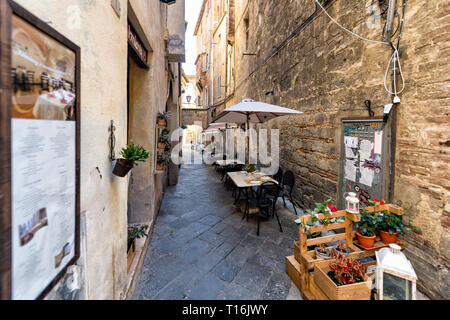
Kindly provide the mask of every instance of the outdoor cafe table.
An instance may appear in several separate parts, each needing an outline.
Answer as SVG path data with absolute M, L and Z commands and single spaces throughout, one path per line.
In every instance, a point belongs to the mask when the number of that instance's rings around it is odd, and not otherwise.
M 236 186 L 238 188 L 241 190 L 243 188 L 248 191 L 252 187 L 258 186 L 267 181 L 272 181 L 278 184 L 278 182 L 270 177 L 261 172 L 257 172 L 249 174 L 245 171 L 239 171 L 235 172 L 229 172 L 227 173 L 230 178 Z M 235 202 L 235 205 L 239 201 L 240 195 L 240 191 Z M 248 203 L 248 195 L 246 200 Z

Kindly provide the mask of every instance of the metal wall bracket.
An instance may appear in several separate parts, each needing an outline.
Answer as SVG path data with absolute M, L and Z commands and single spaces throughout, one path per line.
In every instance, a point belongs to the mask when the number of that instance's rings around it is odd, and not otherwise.
M 116 129 L 115 125 L 114 127 L 114 122 L 115 121 L 111 120 L 108 130 L 110 132 L 109 137 L 110 156 L 110 160 L 112 161 L 116 160 L 115 155 L 115 146 L 116 140 L 114 132 Z

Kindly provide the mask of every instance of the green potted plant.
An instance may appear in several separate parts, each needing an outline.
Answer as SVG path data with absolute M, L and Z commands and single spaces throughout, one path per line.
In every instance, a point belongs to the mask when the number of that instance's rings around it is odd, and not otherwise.
M 132 225 L 134 226 L 128 226 L 127 250 L 127 253 L 131 248 L 134 252 L 135 248 L 135 240 L 143 237 L 147 237 L 149 235 L 145 232 L 149 226 L 145 225 L 140 225 L 142 226 L 136 225 Z
M 170 112 L 169 111 L 162 113 L 158 113 L 157 118 L 157 122 L 159 126 L 163 127 L 167 126 L 167 123 L 170 118 Z
M 250 174 L 256 171 L 256 164 L 248 164 L 244 166 L 243 170 Z
M 356 225 L 358 229 L 356 232 L 358 239 L 359 244 L 365 248 L 372 248 L 374 245 L 376 237 L 375 231 L 379 220 L 379 216 L 374 214 L 369 213 L 366 209 L 362 209 L 361 218 L 359 222 Z
M 383 211 L 379 216 L 379 222 L 377 228 L 379 232 L 381 240 L 386 244 L 395 243 L 397 242 L 397 237 L 398 233 L 403 234 L 407 231 L 412 231 L 410 230 L 419 231 L 421 230 L 411 224 L 405 225 L 402 220 L 402 217 L 394 214 Z
M 137 145 L 136 146 L 133 141 L 125 147 L 121 151 L 122 158 L 117 159 L 113 172 L 116 176 L 123 177 L 139 162 L 145 162 L 149 156 L 149 152 L 145 150 L 142 146 Z
M 159 171 L 163 171 L 165 167 L 169 164 L 170 160 L 170 155 L 167 153 L 163 153 L 159 155 L 158 155 L 157 159 L 156 170 Z
M 330 204 L 331 198 L 322 203 L 315 203 L 315 207 L 313 210 L 309 209 L 305 210 L 306 213 L 312 217 L 304 226 L 299 219 L 297 224 L 302 225 L 304 229 L 304 233 L 308 231 L 310 227 L 322 225 L 328 226 L 331 223 L 340 222 L 344 222 L 346 217 L 333 217 L 333 212 L 338 211 L 337 208 Z M 319 214 L 323 214 L 325 216 L 321 219 L 318 219 Z
M 127 248 L 127 272 L 128 272 L 133 261 L 135 253 L 135 247 L 136 239 L 138 239 L 144 237 L 148 237 L 148 234 L 146 232 L 148 225 L 131 225 L 133 226 L 128 226 Z
M 158 149 L 160 149 L 165 150 L 167 147 L 168 145 L 169 149 L 171 145 L 169 135 L 166 134 L 159 137 L 158 142 Z

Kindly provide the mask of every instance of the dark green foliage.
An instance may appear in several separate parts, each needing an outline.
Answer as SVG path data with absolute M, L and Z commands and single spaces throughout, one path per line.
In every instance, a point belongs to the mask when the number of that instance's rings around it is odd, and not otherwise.
M 132 142 L 122 149 L 121 154 L 127 165 L 137 165 L 137 161 L 144 162 L 148 159 L 149 155 L 149 152 L 145 150 L 142 146 L 136 145 L 135 145 L 133 141 Z
M 384 211 L 377 220 L 378 220 L 377 230 L 378 229 L 387 232 L 388 232 L 392 235 L 396 232 L 403 234 L 407 231 L 412 231 L 410 230 L 419 231 L 421 230 L 411 224 L 405 225 L 402 220 L 402 217 L 388 212 Z
M 356 225 L 359 230 L 360 234 L 364 236 L 370 237 L 375 235 L 375 230 L 376 230 L 380 220 L 380 216 L 378 214 L 374 214 L 370 213 L 365 209 L 363 209 L 361 215 L 361 219 Z
M 160 113 L 158 113 L 157 118 L 158 119 L 162 119 L 166 121 L 166 122 L 170 119 L 171 115 L 169 111 L 168 112 Z
M 244 171 L 249 172 L 247 173 L 251 173 L 255 171 L 256 171 L 256 164 L 248 164 L 244 167 Z
M 145 232 L 148 227 L 149 226 L 145 225 L 139 226 L 135 225 L 133 226 L 128 226 L 128 242 L 127 240 L 128 245 L 127 249 L 129 250 L 131 246 L 135 251 L 135 245 L 134 240 L 139 238 L 146 237 L 149 235 Z
M 170 161 L 170 155 L 167 153 L 163 153 L 159 155 L 158 154 L 157 163 L 164 166 L 168 165 Z

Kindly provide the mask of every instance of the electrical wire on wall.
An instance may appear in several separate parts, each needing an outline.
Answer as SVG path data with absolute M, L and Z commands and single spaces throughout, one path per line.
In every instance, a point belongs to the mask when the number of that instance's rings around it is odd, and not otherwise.
M 394 96 L 393 103 L 399 103 L 400 101 L 398 95 L 404 91 L 405 87 L 405 81 L 402 70 L 401 65 L 399 52 L 398 50 L 403 29 L 406 5 L 407 0 L 403 0 L 403 12 L 401 18 L 396 8 L 394 13 L 398 20 L 397 30 L 390 35 L 391 39 L 398 33 L 398 37 L 397 46 L 394 45 L 391 40 L 388 41 L 387 42 L 385 34 L 386 30 L 386 24 L 383 30 L 383 41 L 369 39 L 358 34 L 346 28 L 330 15 L 322 5 L 319 0 L 315 0 L 316 3 L 323 11 L 329 18 L 329 19 L 345 31 L 358 38 L 361 40 L 377 44 L 386 45 L 391 47 L 394 51 L 388 63 L 384 79 L 384 86 L 386 91 L 390 94 Z M 393 90 L 391 91 L 388 87 L 387 83 L 388 83 L 389 70 L 392 68 L 394 76 L 395 77 L 397 70 L 396 64 L 398 64 L 398 69 L 401 79 L 401 89 L 397 89 L 396 81 L 393 81 Z M 366 3 L 366 7 L 374 4 L 377 0 L 371 0 Z M 387 7 L 381 15 L 387 12 L 389 8 Z M 385 4 L 385 1 L 378 0 L 384 4 Z

